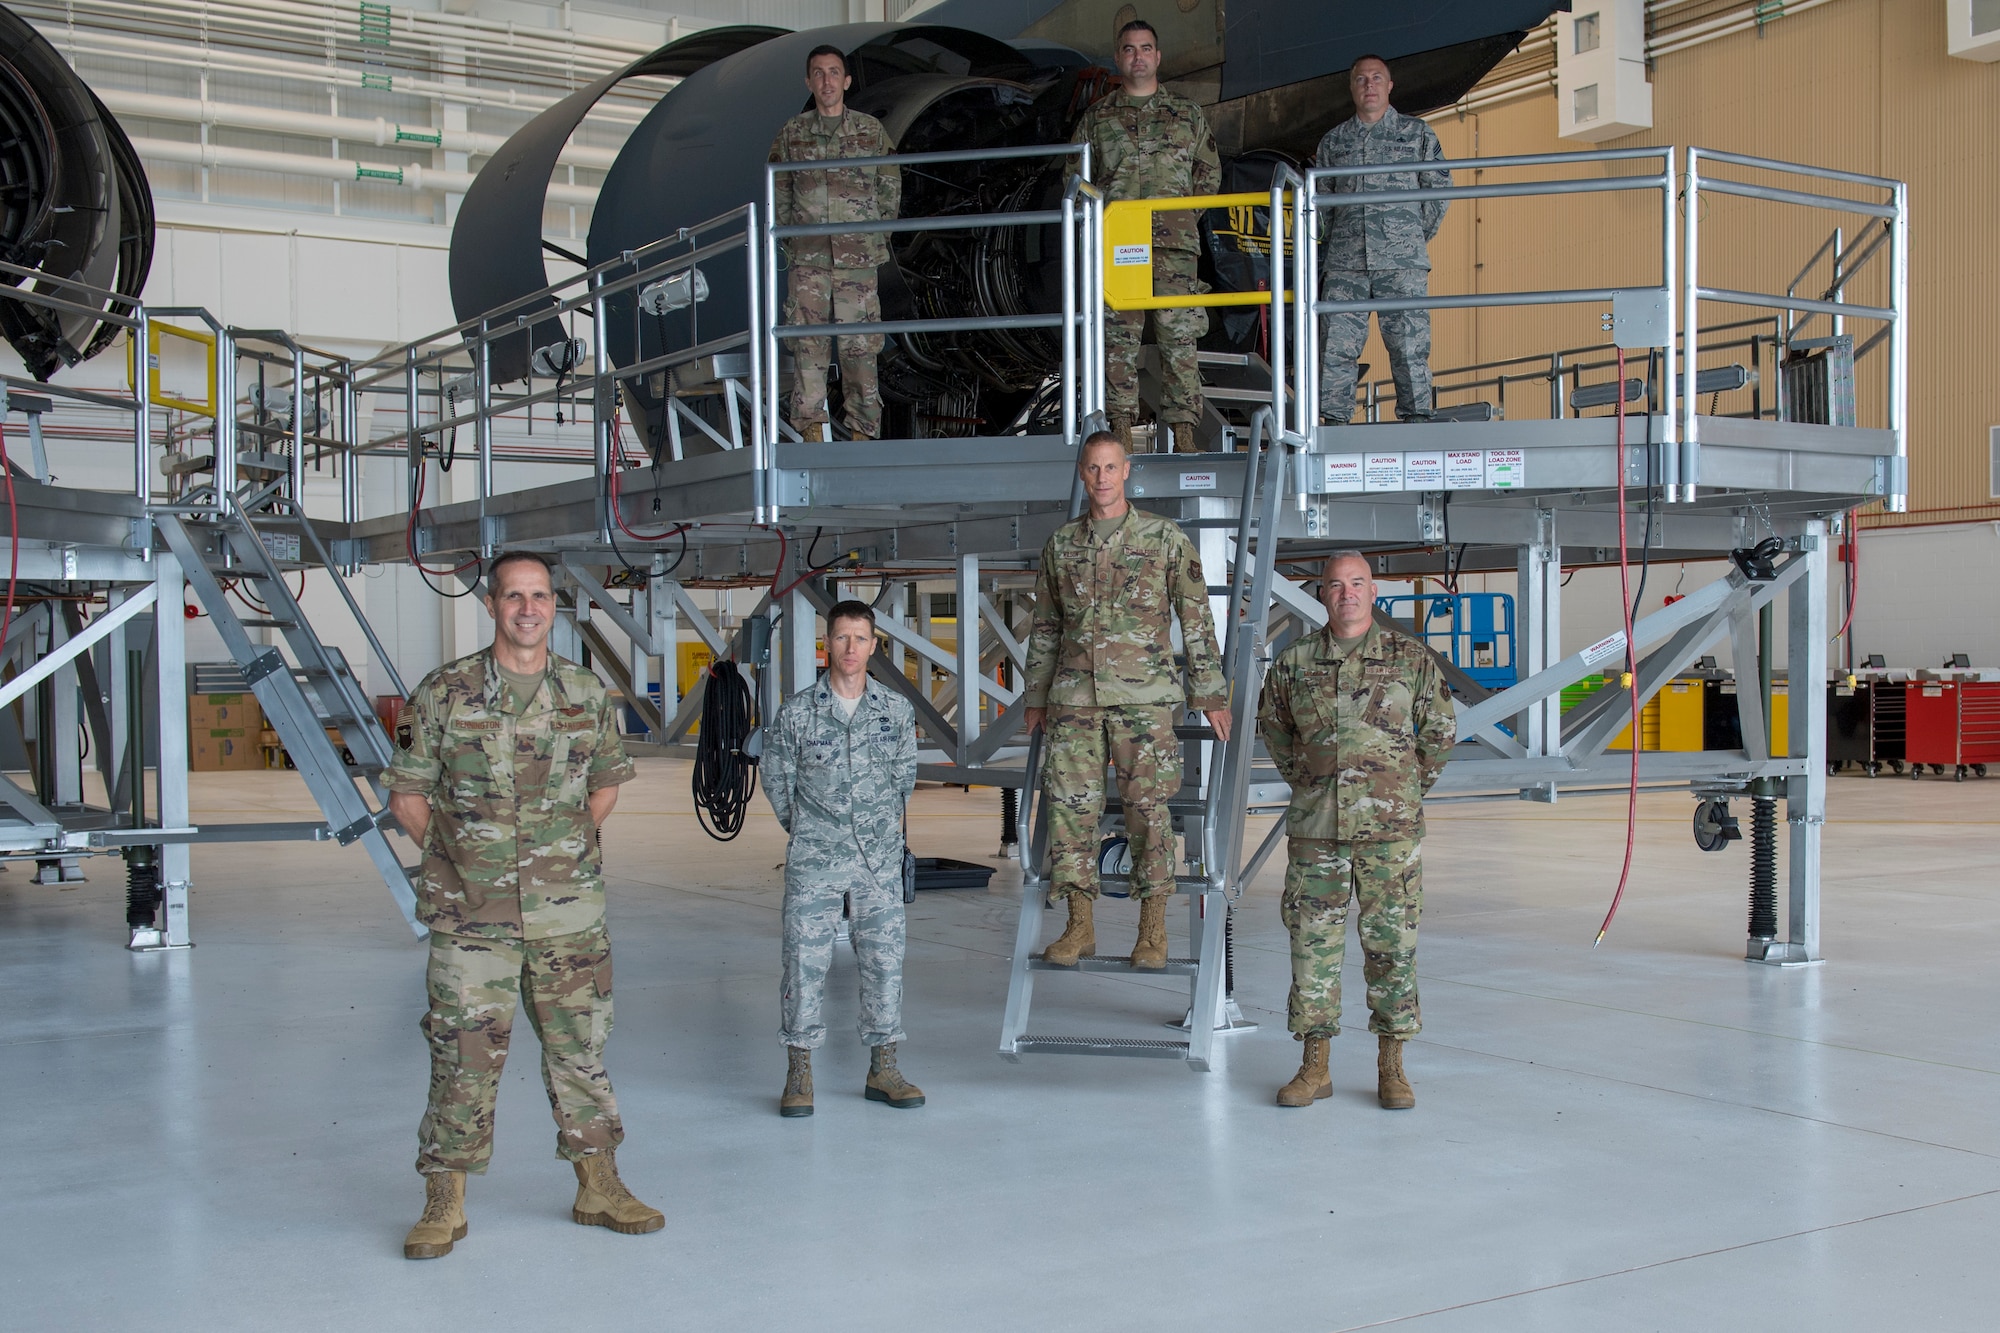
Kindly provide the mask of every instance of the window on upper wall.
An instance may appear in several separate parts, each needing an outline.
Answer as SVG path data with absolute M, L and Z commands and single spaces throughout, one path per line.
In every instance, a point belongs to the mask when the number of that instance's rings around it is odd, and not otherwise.
M 1970 24 L 1972 35 L 1981 36 L 2000 31 L 2000 0 L 1971 0 Z
M 1582 124 L 1597 119 L 1599 111 L 1598 85 L 1592 84 L 1575 89 L 1573 96 L 1573 114 L 1575 122 Z
M 1599 14 L 1593 13 L 1576 17 L 1573 23 L 1575 54 L 1582 54 L 1598 49 L 1601 39 Z

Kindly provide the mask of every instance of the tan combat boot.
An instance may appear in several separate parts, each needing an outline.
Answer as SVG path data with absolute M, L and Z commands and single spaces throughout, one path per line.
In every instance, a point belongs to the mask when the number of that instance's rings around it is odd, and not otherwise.
M 1130 955 L 1130 963 L 1133 968 L 1141 970 L 1163 970 L 1166 964 L 1168 948 L 1165 924 L 1165 916 L 1168 897 L 1164 894 L 1156 894 L 1141 900 L 1139 930 L 1137 939 Z
M 788 1073 L 779 1108 L 780 1115 L 787 1118 L 808 1117 L 814 1114 L 810 1048 L 788 1047 Z
M 442 1257 L 452 1251 L 455 1241 L 464 1237 L 468 1228 L 463 1208 L 466 1174 L 460 1171 L 425 1172 L 426 1203 L 422 1216 L 406 1236 L 404 1251 L 406 1259 L 428 1259 Z
M 1378 1033 L 1378 1102 L 1385 1109 L 1413 1109 L 1415 1102 L 1413 1090 L 1404 1073 L 1402 1065 L 1403 1039 Z
M 1321 1035 L 1306 1035 L 1304 1039 L 1304 1054 L 1301 1066 L 1294 1078 L 1279 1090 L 1275 1101 L 1280 1107 L 1299 1108 L 1308 1106 L 1315 1100 L 1331 1097 L 1332 1089 L 1328 1068 L 1329 1038 Z
M 622 1234 L 635 1235 L 658 1231 L 664 1227 L 664 1214 L 637 1201 L 618 1176 L 613 1150 L 606 1149 L 571 1162 L 579 1183 L 572 1215 L 576 1224 L 603 1227 Z
M 1095 954 L 1094 916 L 1094 901 L 1087 893 L 1072 891 L 1067 894 L 1069 916 L 1066 928 L 1062 935 L 1045 949 L 1043 957 L 1046 962 L 1060 967 L 1075 967 L 1081 956 Z
M 870 1070 L 866 1080 L 865 1099 L 884 1103 L 896 1109 L 913 1109 L 925 1105 L 925 1098 L 920 1089 L 903 1078 L 896 1064 L 896 1044 L 890 1043 L 871 1048 Z

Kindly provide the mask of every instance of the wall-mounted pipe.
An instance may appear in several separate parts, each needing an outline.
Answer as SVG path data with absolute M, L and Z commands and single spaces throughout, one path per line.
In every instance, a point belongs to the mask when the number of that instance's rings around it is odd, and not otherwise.
M 506 143 L 505 136 L 400 124 L 378 117 L 370 119 L 293 111 L 226 102 L 106 89 L 97 91 L 100 99 L 114 114 L 183 123 L 261 130 L 383 146 L 408 146 L 410 151 L 438 150 L 490 157 Z M 607 170 L 617 158 L 617 149 L 571 144 L 564 148 L 559 162 L 597 170 Z
M 463 194 L 475 179 L 472 173 L 446 171 L 414 163 L 401 166 L 361 163 L 348 159 L 272 152 L 185 141 L 133 139 L 133 146 L 142 158 L 210 167 L 224 167 L 266 171 L 344 181 L 370 181 L 409 188 Z M 593 187 L 550 184 L 546 198 L 552 203 L 590 207 L 596 204 L 598 191 Z

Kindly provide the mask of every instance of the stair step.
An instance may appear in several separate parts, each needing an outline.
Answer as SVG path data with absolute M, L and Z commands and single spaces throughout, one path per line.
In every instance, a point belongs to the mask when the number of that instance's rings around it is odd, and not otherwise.
M 1035 1052 L 1055 1054 L 1110 1055 L 1178 1059 L 1186 1059 L 1190 1043 L 1178 1040 L 1050 1035 L 1023 1035 L 1015 1041 L 1015 1053 Z
M 1206 879 L 1197 876 L 1177 875 L 1175 879 L 1175 894 L 1186 893 L 1192 895 L 1210 892 Z M 1106 875 L 1100 874 L 1100 886 L 1130 887 L 1130 877 L 1122 875 Z
M 1267 404 L 1271 402 L 1273 396 L 1269 390 L 1244 389 L 1207 385 L 1202 387 L 1202 396 L 1206 399 L 1216 401 Z
M 299 628 L 299 621 L 284 619 L 241 618 L 238 622 L 246 628 L 273 628 L 287 630 Z
M 1199 959 L 1191 957 L 1168 957 L 1164 969 L 1140 969 L 1133 967 L 1128 957 L 1087 955 L 1080 958 L 1076 966 L 1066 967 L 1049 963 L 1039 956 L 1030 959 L 1028 966 L 1031 971 L 1114 973 L 1140 975 L 1167 975 L 1190 976 L 1198 973 Z

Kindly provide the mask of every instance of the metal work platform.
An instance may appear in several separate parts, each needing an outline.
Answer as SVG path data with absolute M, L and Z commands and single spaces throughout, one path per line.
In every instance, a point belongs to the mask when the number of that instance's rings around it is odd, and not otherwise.
M 89 623 L 115 635 L 138 598 L 174 607 L 190 581 L 213 614 L 209 585 L 307 567 L 338 577 L 370 565 L 414 563 L 476 587 L 478 556 L 524 546 L 553 556 L 570 633 L 633 708 L 659 752 L 679 752 L 700 711 L 702 682 L 676 679 L 681 624 L 754 671 L 762 716 L 815 677 L 816 615 L 843 593 L 874 602 L 888 641 L 873 670 L 916 705 L 925 780 L 1032 789 L 1036 775 L 1018 700 L 1035 560 L 1048 535 L 1077 509 L 1076 447 L 1104 409 L 1105 205 L 1082 162 L 1059 201 L 1043 210 L 837 226 L 839 231 L 1030 227 L 1061 264 L 1049 308 L 977 320 L 911 316 L 861 326 L 787 327 L 778 277 L 779 244 L 815 229 L 771 226 L 767 198 L 366 363 L 324 356 L 276 332 L 224 329 L 200 313 L 117 306 L 136 340 L 156 321 L 179 320 L 212 339 L 215 386 L 209 417 L 179 409 L 163 449 L 154 394 L 43 393 L 132 413 L 135 483 L 121 496 L 43 486 L 18 475 L 21 576 L 70 597 L 103 597 Z M 1365 168 L 1280 172 L 1264 205 L 1294 238 L 1271 282 L 1269 365 L 1226 390 L 1255 422 L 1211 437 L 1220 451 L 1135 457 L 1132 499 L 1185 525 L 1201 549 L 1225 646 L 1237 740 L 1190 738 L 1185 885 L 1195 912 L 1190 1011 L 1228 1021 L 1217 922 L 1276 845 L 1243 846 L 1245 815 L 1281 809 L 1289 794 L 1253 740 L 1258 686 L 1272 654 L 1323 618 L 1299 571 L 1336 548 L 1361 548 L 1385 578 L 1512 572 L 1520 680 L 1499 693 L 1456 679 L 1461 741 L 1433 799 L 1549 799 L 1628 783 L 1631 757 L 1606 751 L 1652 693 L 1725 638 L 1742 674 L 1784 666 L 1795 683 L 1825 677 L 1828 545 L 1858 505 L 1904 505 L 1908 202 L 1899 182 L 1696 149 L 1647 148 L 1454 162 L 1449 198 L 1637 195 L 1659 225 L 1648 278 L 1567 289 L 1340 303 L 1318 298 L 1321 211 L 1408 196 L 1322 189 Z M 1049 382 L 1036 410 L 987 434 L 869 442 L 799 439 L 780 411 L 786 345 L 800 336 L 869 331 L 938 348 L 997 329 L 1048 340 Z M 1445 309 L 1581 305 L 1604 315 L 1604 344 L 1437 373 L 1451 401 L 1431 423 L 1320 425 L 1317 315 L 1397 305 Z M 1767 963 L 1818 961 L 1818 852 L 1825 797 L 1823 692 L 1795 689 L 1784 753 L 1776 758 L 1758 690 L 1744 689 L 1741 750 L 1639 756 L 1640 783 L 1786 804 L 1789 892 L 1784 932 L 1752 936 L 1748 953 Z M 177 616 L 156 625 L 162 805 L 139 831 L 100 834 L 56 809 L 74 788 L 6 792 L 6 854 L 43 860 L 112 849 L 141 835 L 166 849 L 166 880 L 185 889 L 187 824 Z M 1603 689 L 1565 714 L 1562 689 L 1625 663 L 1625 624 L 1593 627 L 1591 647 L 1564 652 L 1562 570 L 1618 563 L 1622 549 L 1633 563 L 1746 557 L 1724 577 L 1630 626 L 1637 690 Z M 1723 224 L 1701 214 L 1713 194 L 1865 221 L 1852 247 L 1837 232 L 1783 293 L 1712 285 L 1704 257 Z M 372 723 L 340 665 L 315 652 L 282 606 L 231 650 L 276 691 L 273 716 L 302 715 L 288 682 L 337 698 L 343 737 Z M 1021 807 L 1026 890 L 1003 1048 L 1106 1051 L 1118 1038 L 1033 1037 L 1024 1029 L 1043 890 L 1032 800 Z M 313 788 L 328 817 L 313 835 L 365 841 L 399 900 L 409 892 L 360 773 L 328 770 Z M 249 534 L 302 511 L 307 466 L 335 468 L 342 512 L 310 517 L 301 552 L 266 569 Z M 761 635 L 717 628 L 688 592 L 709 587 L 755 588 L 773 651 L 756 661 Z M 907 588 L 946 579 L 956 594 L 956 629 L 943 644 L 903 610 Z M 535 352 L 527 379 L 495 384 L 493 349 L 560 323 L 573 341 Z M 645 359 L 614 366 L 612 319 L 685 321 Z M 745 275 L 738 320 L 701 314 L 707 265 Z M 671 404 L 648 439 L 621 407 L 621 394 L 638 380 Z M 64 632 L 44 613 L 8 647 L 25 673 Z M 1744 322 L 1702 322 L 1723 307 L 1776 312 L 1746 368 Z M 370 509 L 361 475 L 392 468 L 400 504 Z M 1205 1064 L 1212 1026 L 1197 1020 L 1185 1045 L 1148 1048 Z M 1506 385 L 1544 383 L 1548 414 L 1525 419 Z M 556 470 L 548 483 L 508 489 L 499 482 L 531 463 Z M 464 463 L 449 503 L 425 503 L 450 462 Z M 1872 304 L 1847 299 L 1859 271 L 1866 279 L 1888 293 Z M 1789 656 L 1773 661 L 1772 616 L 1787 615 Z M 372 737 L 353 751 L 363 770 L 387 756 Z M 168 934 L 185 943 L 185 907 L 169 910 Z M 0 299 L 49 302 L 45 292 L 11 288 Z

